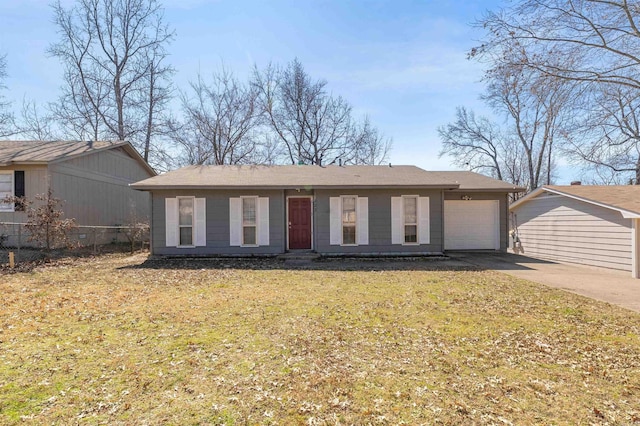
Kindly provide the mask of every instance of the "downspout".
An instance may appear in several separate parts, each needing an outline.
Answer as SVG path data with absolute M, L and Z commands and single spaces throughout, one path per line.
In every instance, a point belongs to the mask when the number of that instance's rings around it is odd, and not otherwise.
M 318 233 L 316 232 L 317 228 L 316 211 L 316 193 L 314 188 L 311 192 L 311 212 L 312 234 L 311 238 L 312 244 L 311 248 L 312 252 L 317 253 L 317 237 Z
M 632 226 L 631 232 L 632 232 L 631 239 L 632 251 L 631 249 L 632 259 L 632 278 L 640 278 L 640 219 L 636 218 L 631 218 Z
M 441 248 L 440 252 L 444 254 L 445 234 L 445 220 L 444 205 L 445 199 L 444 190 L 441 190 Z
M 153 203 L 154 193 L 151 191 L 149 191 L 150 196 L 149 201 L 150 205 L 149 212 L 150 212 L 149 229 L 150 234 L 149 237 L 149 243 L 150 255 L 154 255 L 153 234 L 153 224 L 154 220 L 153 207 Z
M 505 192 L 504 198 L 505 204 L 505 208 L 501 214 L 505 214 L 505 224 L 503 229 L 504 231 L 504 236 L 501 236 L 501 242 L 500 251 L 508 252 L 509 244 L 509 225 L 510 220 L 509 207 L 509 194 Z M 504 244 L 504 250 L 503 247 L 503 242 Z
M 284 232 L 283 241 L 284 243 L 281 251 L 281 255 L 289 251 L 289 229 L 288 224 L 289 216 L 288 218 L 289 210 L 288 212 L 289 207 L 287 202 L 286 189 L 282 189 L 281 192 L 282 196 L 282 200 L 284 211 L 283 217 L 284 221 L 283 234 Z

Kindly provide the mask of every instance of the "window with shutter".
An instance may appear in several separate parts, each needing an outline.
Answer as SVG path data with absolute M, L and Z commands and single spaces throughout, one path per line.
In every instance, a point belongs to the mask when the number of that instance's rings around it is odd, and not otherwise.
M 356 209 L 357 197 L 353 196 L 341 196 L 342 206 L 342 245 L 356 245 Z
M 12 197 L 14 194 L 14 175 L 13 171 L 0 171 L 0 212 L 10 212 L 14 211 L 14 203 L 7 201 L 7 197 Z
M 414 245 L 419 244 L 430 244 L 430 220 L 429 197 L 423 197 L 415 195 L 404 195 L 399 197 L 391 197 L 391 212 L 392 244 Z
M 347 246 L 352 245 L 369 245 L 369 239 L 368 198 L 348 195 L 337 197 L 330 197 L 330 244 Z
M 25 188 L 25 171 L 14 171 L 14 193 L 15 197 L 22 199 L 24 198 L 26 193 Z M 15 204 L 15 211 L 24 211 L 24 205 L 23 200 L 18 200 Z
M 403 198 L 403 212 L 404 234 L 404 242 L 409 244 L 418 242 L 418 196 L 408 196 Z
M 254 246 L 258 245 L 257 238 L 257 213 L 258 197 L 251 196 L 253 197 L 241 197 L 242 201 L 242 245 L 247 246 Z
M 178 247 L 189 248 L 202 246 L 206 246 L 206 198 L 197 198 L 190 196 L 180 196 L 182 197 L 168 198 L 165 199 L 166 247 Z
M 194 197 L 178 197 L 178 226 L 179 246 L 194 246 Z
M 241 246 L 246 247 L 269 246 L 269 197 L 247 196 L 229 198 L 229 208 L 230 246 Z

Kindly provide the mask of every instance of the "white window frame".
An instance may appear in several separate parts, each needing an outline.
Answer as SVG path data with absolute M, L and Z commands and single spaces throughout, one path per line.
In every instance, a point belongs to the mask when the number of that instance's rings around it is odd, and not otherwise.
M 241 226 L 241 247 L 259 247 L 259 227 L 260 217 L 259 196 L 240 196 L 241 204 L 240 208 L 241 210 L 241 218 L 240 222 Z M 245 225 L 244 220 L 244 199 L 255 199 L 255 225 Z M 244 231 L 245 227 L 254 227 L 255 231 L 255 244 L 245 244 L 244 239 Z
M 0 174 L 5 175 L 11 175 L 11 190 L 10 195 L 12 198 L 15 194 L 15 175 L 13 170 L 6 171 L 0 171 Z M 0 208 L 0 213 L 4 212 L 5 213 L 10 213 L 15 212 L 15 203 L 8 203 L 9 207 L 7 208 Z M 8 204 L 4 202 L 5 195 L 0 198 L 0 205 Z
M 177 235 L 178 243 L 177 248 L 195 248 L 196 232 L 196 203 L 195 196 L 176 196 L 177 202 L 177 218 L 176 222 L 177 230 Z M 180 199 L 192 199 L 192 210 L 193 208 L 191 225 L 180 225 Z M 192 238 L 191 245 L 180 245 L 180 228 L 186 228 L 191 226 L 192 232 L 191 234 Z
M 402 245 L 413 246 L 420 245 L 420 234 L 419 236 L 420 228 L 419 224 L 420 222 L 420 204 L 418 195 L 402 195 Z M 411 198 L 415 199 L 416 207 L 416 223 L 409 223 L 405 222 L 406 217 L 405 212 L 405 200 Z M 416 226 L 416 242 L 406 242 L 406 226 Z
M 345 247 L 354 246 L 358 246 L 358 195 L 340 195 L 340 219 L 341 223 L 340 236 L 341 246 L 347 246 Z M 344 229 L 345 225 L 343 213 L 344 213 L 344 198 L 353 198 L 355 210 L 354 209 L 355 216 L 355 220 L 353 225 L 354 229 L 354 243 L 344 243 Z

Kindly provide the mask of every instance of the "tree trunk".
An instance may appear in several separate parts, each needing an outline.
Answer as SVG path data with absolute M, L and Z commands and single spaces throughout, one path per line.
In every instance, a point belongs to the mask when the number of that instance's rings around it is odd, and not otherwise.
M 154 98 L 154 91 L 155 77 L 153 68 L 150 72 L 149 97 L 149 107 L 148 111 L 146 128 L 144 146 L 144 150 L 143 157 L 146 162 L 148 162 L 149 155 L 151 134 L 153 129 L 153 119 L 155 99 Z

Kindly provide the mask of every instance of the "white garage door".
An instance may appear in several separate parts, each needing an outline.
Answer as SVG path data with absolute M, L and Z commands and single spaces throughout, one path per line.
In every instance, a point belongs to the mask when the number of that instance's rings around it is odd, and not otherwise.
M 467 250 L 486 249 L 499 250 L 499 200 L 471 200 L 467 201 L 459 200 L 444 200 L 444 221 L 445 225 L 444 236 L 444 250 Z

